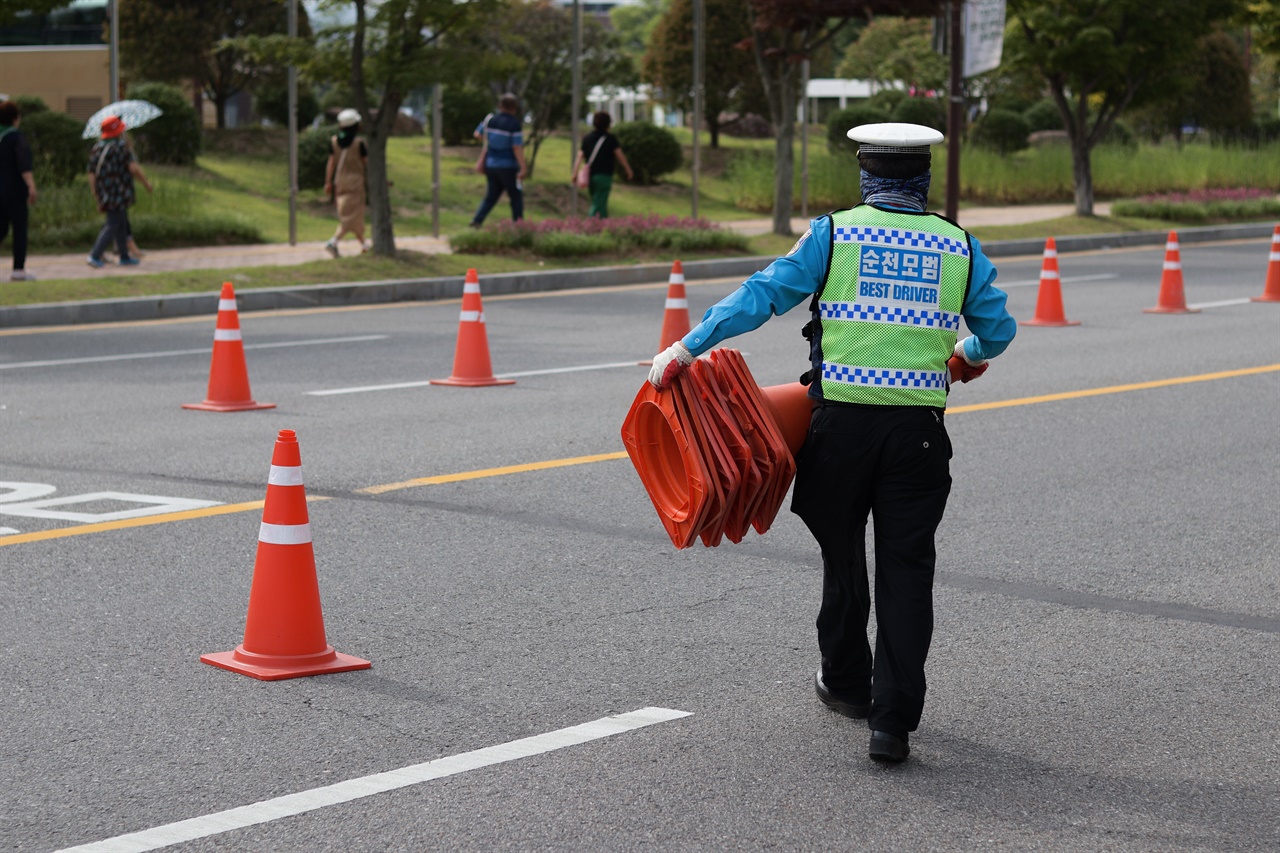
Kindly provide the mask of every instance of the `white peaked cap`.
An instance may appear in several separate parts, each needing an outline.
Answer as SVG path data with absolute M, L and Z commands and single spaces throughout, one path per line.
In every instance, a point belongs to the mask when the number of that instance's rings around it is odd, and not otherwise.
M 888 154 L 893 155 L 928 154 L 930 145 L 941 143 L 945 137 L 941 132 L 926 126 L 904 123 L 877 123 L 857 126 L 846 132 L 849 138 L 860 143 L 859 154 Z
M 338 113 L 337 120 L 339 126 L 344 128 L 352 126 L 360 122 L 360 113 L 356 110 L 351 108 L 347 108 Z

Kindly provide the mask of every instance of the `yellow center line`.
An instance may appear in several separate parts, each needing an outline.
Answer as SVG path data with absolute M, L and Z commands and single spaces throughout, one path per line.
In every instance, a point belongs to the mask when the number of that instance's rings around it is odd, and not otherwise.
M 415 487 L 473 480 L 519 473 L 626 458 L 627 452 L 616 452 L 486 469 L 420 478 L 390 484 L 378 485 L 356 489 L 357 493 L 368 494 L 380 494 Z
M 1135 383 L 953 407 L 946 410 L 951 414 L 998 409 L 1158 388 L 1280 371 L 1280 363 L 1262 366 Z M 0 537 L 0 546 L 53 539 L 83 534 L 249 511 L 263 508 L 266 501 L 260 500 L 95 524 Z M 355 493 L 374 495 L 416 487 L 467 481 L 628 458 L 625 451 L 613 452 L 418 478 L 400 482 L 359 488 Z M 326 497 L 307 497 L 308 501 L 326 500 Z
M 1263 366 L 1136 383 L 1006 400 L 947 408 L 947 414 L 953 414 L 1035 404 L 1171 386 L 1280 371 L 1280 363 Z
M 177 521 L 195 519 L 262 509 L 265 505 L 265 500 L 223 505 L 105 522 L 80 525 L 75 527 L 54 529 L 22 534 L 0 536 L 0 547 L 5 546 L 113 530 L 167 523 Z M 307 496 L 307 502 L 323 501 L 330 498 Z

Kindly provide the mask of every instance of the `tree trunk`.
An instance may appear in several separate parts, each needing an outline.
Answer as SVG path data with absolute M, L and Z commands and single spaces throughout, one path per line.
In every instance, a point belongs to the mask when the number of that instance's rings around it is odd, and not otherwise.
M 392 213 L 387 175 L 387 136 L 376 131 L 368 137 L 369 151 L 366 179 L 371 223 L 372 247 L 375 254 L 394 257 L 396 250 L 392 221 Z
M 776 132 L 774 202 L 773 209 L 773 233 L 782 236 L 793 236 L 791 225 L 793 193 L 796 93 L 794 68 L 786 68 L 776 79 L 775 96 L 770 98 L 771 110 Z
M 226 106 L 228 98 L 221 93 L 215 93 L 214 98 L 216 121 L 216 127 L 219 129 L 225 129 L 226 125 Z
M 1072 136 L 1071 140 L 1073 177 L 1076 214 L 1082 216 L 1093 216 L 1093 195 L 1090 150 L 1087 141 Z

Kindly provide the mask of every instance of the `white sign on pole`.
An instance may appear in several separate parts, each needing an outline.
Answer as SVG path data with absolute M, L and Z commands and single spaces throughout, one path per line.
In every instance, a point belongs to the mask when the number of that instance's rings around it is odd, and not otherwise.
M 964 46 L 963 75 L 966 78 L 995 69 L 1000 65 L 1005 24 L 1005 0 L 965 0 L 963 11 L 963 42 Z

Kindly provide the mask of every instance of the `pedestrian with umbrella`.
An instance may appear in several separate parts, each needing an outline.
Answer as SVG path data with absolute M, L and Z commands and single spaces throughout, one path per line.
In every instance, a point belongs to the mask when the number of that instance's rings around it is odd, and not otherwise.
M 93 146 L 88 165 L 90 186 L 99 209 L 106 215 L 106 222 L 86 260 L 89 266 L 101 269 L 105 264 L 102 255 L 113 238 L 117 248 L 120 266 L 138 265 L 139 260 L 129 255 L 128 239 L 131 232 L 127 210 L 135 202 L 134 177 L 138 179 L 148 191 L 152 193 L 152 186 L 124 139 L 126 124 L 120 117 L 112 115 L 101 121 L 101 140 Z
M 139 99 L 131 99 L 114 102 L 100 109 L 87 121 L 82 133 L 82 139 L 100 138 L 103 122 L 112 117 L 120 118 L 128 129 L 136 130 L 142 126 L 163 115 L 163 109 L 148 101 Z M 144 254 L 136 244 L 129 224 L 129 231 L 126 235 L 126 242 L 131 258 L 140 259 Z M 125 144 L 129 147 L 132 155 L 132 145 L 125 135 Z M 109 247 L 103 251 L 110 253 Z

